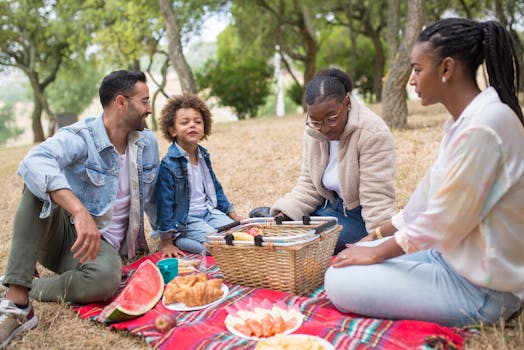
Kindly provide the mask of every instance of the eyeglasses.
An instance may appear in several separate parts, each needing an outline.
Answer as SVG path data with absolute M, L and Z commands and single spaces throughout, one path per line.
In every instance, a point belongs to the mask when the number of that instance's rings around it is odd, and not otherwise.
M 144 98 L 139 101 L 143 104 L 144 107 L 151 107 L 151 102 L 149 98 L 147 97 Z M 131 100 L 134 98 L 129 96 L 123 95 L 121 95 L 130 100 Z
M 332 127 L 336 125 L 340 111 L 343 106 L 343 102 L 341 104 L 335 115 L 327 117 L 323 121 L 319 121 L 311 120 L 309 113 L 306 113 L 306 119 L 305 124 L 309 127 L 314 129 L 319 130 L 321 129 L 323 125 L 325 125 L 329 127 Z

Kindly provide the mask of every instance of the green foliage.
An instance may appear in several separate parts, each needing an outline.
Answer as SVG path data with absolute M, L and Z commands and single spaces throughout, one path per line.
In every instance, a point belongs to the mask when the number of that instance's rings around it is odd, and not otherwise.
M 140 69 L 140 58 L 145 55 L 153 55 L 156 51 L 160 40 L 165 32 L 159 11 L 157 1 L 145 0 L 122 1 L 118 0 L 107 0 L 100 3 L 99 8 L 94 8 L 90 11 L 81 14 L 80 18 L 83 23 L 96 23 L 93 34 L 93 43 L 98 45 L 100 49 L 96 51 L 99 56 L 111 62 L 119 68 Z
M 239 43 L 238 36 L 234 30 L 230 27 L 223 32 L 219 37 L 217 49 L 217 58 L 208 60 L 203 69 L 196 73 L 196 78 L 199 90 L 209 88 L 209 94 L 218 97 L 222 105 L 233 107 L 241 120 L 248 116 L 256 117 L 258 108 L 264 104 L 266 98 L 270 92 L 270 78 L 272 78 L 272 68 L 265 57 L 246 55 Z
M 291 86 L 287 89 L 286 90 L 286 96 L 297 105 L 302 105 L 302 101 L 304 93 L 304 87 L 300 85 L 295 82 L 293 82 Z
M 233 107 L 238 115 L 239 119 L 243 119 L 248 115 L 253 117 L 257 115 L 257 109 L 264 104 L 266 98 L 270 91 L 269 86 L 269 79 L 272 74 L 271 70 L 265 60 L 257 59 L 234 61 L 221 61 L 211 60 L 207 62 L 203 71 L 196 73 L 199 89 L 210 88 L 210 95 L 217 96 L 223 105 Z
M 89 105 L 97 94 L 98 87 L 102 78 L 106 72 L 95 62 L 79 58 L 79 59 L 62 67 L 58 73 L 56 81 L 47 89 L 47 96 L 52 110 L 56 113 L 71 113 L 78 115 L 84 111 Z
M 276 113 L 276 84 L 271 91 L 271 92 L 266 99 L 265 104 L 258 109 L 257 114 L 258 117 L 269 116 L 274 116 Z M 296 112 L 300 107 L 301 109 L 301 104 L 297 104 L 294 100 L 293 101 L 288 93 L 289 89 L 286 87 L 284 87 L 285 94 L 284 99 L 284 108 L 286 114 Z
M 349 53 L 351 49 L 351 43 L 348 39 L 349 35 L 346 28 L 340 27 L 336 27 L 325 40 L 324 46 L 329 49 L 320 51 L 317 58 L 317 66 L 321 69 L 335 66 L 349 73 L 352 67 L 355 73 L 352 77 L 354 87 L 363 95 L 368 95 L 373 94 L 373 79 L 375 50 L 370 40 L 363 36 L 357 36 L 356 62 L 350 62 L 349 57 Z
M 15 122 L 14 113 L 12 104 L 6 104 L 0 108 L 0 145 L 5 144 L 8 139 L 15 137 L 19 135 L 23 132 L 22 128 L 18 127 Z

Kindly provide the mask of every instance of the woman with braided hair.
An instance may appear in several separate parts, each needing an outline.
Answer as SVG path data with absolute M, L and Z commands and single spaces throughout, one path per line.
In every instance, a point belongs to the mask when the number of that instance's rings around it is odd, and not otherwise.
M 389 319 L 414 319 L 435 322 L 449 326 L 462 326 L 482 323 L 491 324 L 501 319 L 506 320 L 520 309 L 524 294 L 524 118 L 517 99 L 519 66 L 510 35 L 499 23 L 492 21 L 482 22 L 455 18 L 441 20 L 423 30 L 409 55 L 414 70 L 409 83 L 414 86 L 423 105 L 442 103 L 451 116 L 445 126 L 445 133 L 435 162 L 402 211 L 392 217 L 390 222 L 377 230 L 386 238 L 350 245 L 338 254 L 325 276 L 325 289 L 332 303 L 342 311 Z M 476 80 L 476 72 L 484 60 L 486 65 L 490 86 L 481 92 Z
M 386 223 L 394 213 L 393 206 L 395 199 L 394 187 L 395 153 L 392 134 L 382 119 L 368 108 L 357 98 L 351 95 L 352 81 L 346 73 L 336 68 L 319 71 L 307 85 L 305 96 L 307 107 L 303 145 L 302 172 L 294 188 L 288 194 L 274 202 L 270 214 L 283 216 L 300 221 L 304 215 L 321 216 L 335 216 L 342 227 L 335 249 L 334 254 L 345 248 L 345 244 L 357 242 L 381 225 Z

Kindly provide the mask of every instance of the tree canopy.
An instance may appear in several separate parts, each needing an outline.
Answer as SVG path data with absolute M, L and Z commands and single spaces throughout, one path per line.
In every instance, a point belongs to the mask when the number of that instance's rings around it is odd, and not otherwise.
M 174 71 L 178 77 L 183 91 L 197 92 L 192 75 L 197 75 L 201 87 L 208 87 L 208 92 L 219 97 L 221 103 L 235 108 L 240 116 L 254 115 L 271 90 L 271 61 L 275 51 L 280 55 L 284 69 L 294 84 L 287 84 L 288 94 L 300 105 L 303 88 L 319 69 L 336 66 L 349 72 L 361 96 L 370 101 L 381 101 L 387 86 L 383 86 L 400 55 L 406 55 L 407 50 L 397 50 L 406 33 L 408 2 L 404 0 L 328 0 L 321 2 L 310 0 L 128 0 L 95 0 L 73 1 L 43 0 L 0 0 L 0 70 L 17 69 L 27 77 L 32 94 L 33 111 L 31 116 L 34 141 L 41 141 L 46 137 L 40 118 L 44 112 L 53 125 L 55 114 L 68 110 L 78 112 L 95 94 L 101 76 L 113 69 L 140 69 L 148 72 L 156 88 L 152 92 L 154 100 L 161 94 L 167 97 L 170 93 L 166 90 L 167 75 Z M 428 0 L 423 2 L 422 24 L 428 24 L 444 16 L 461 16 L 476 19 L 496 18 L 511 32 L 522 65 L 524 58 L 523 32 L 524 2 L 520 0 Z M 187 44 L 194 35 L 199 34 L 203 22 L 214 14 L 228 12 L 230 20 L 229 28 L 217 42 L 216 52 L 207 62 L 202 70 L 195 72 L 193 62 L 187 59 Z M 524 68 L 520 78 L 524 81 Z

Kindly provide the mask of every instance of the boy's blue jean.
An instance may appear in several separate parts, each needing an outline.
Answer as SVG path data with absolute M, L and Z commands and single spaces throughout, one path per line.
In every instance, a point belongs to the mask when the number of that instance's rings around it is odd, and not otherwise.
M 351 210 L 344 210 L 342 198 L 337 198 L 335 202 L 320 206 L 310 216 L 332 216 L 338 218 L 338 223 L 343 227 L 340 233 L 335 249 L 334 254 L 336 254 L 345 248 L 345 243 L 355 243 L 367 235 L 364 221 L 361 215 L 361 206 L 355 208 Z
M 214 231 L 218 228 L 234 221 L 224 213 L 217 209 L 212 210 L 203 212 L 201 215 L 195 216 L 188 216 L 187 227 L 187 231 L 178 237 L 175 241 L 176 246 L 180 249 L 192 253 L 200 254 L 204 251 L 209 253 L 203 244 L 206 240 L 206 235 L 209 233 Z
M 380 264 L 368 265 L 357 265 L 340 268 L 329 267 L 325 276 L 325 289 L 329 299 L 339 310 L 378 318 L 393 319 L 410 319 L 434 322 L 444 325 L 457 327 L 482 323 L 491 324 L 502 318 L 507 319 L 522 306 L 520 299 L 511 293 L 495 291 L 487 288 L 476 286 L 460 275 L 446 263 L 440 253 L 431 249 L 387 260 Z

